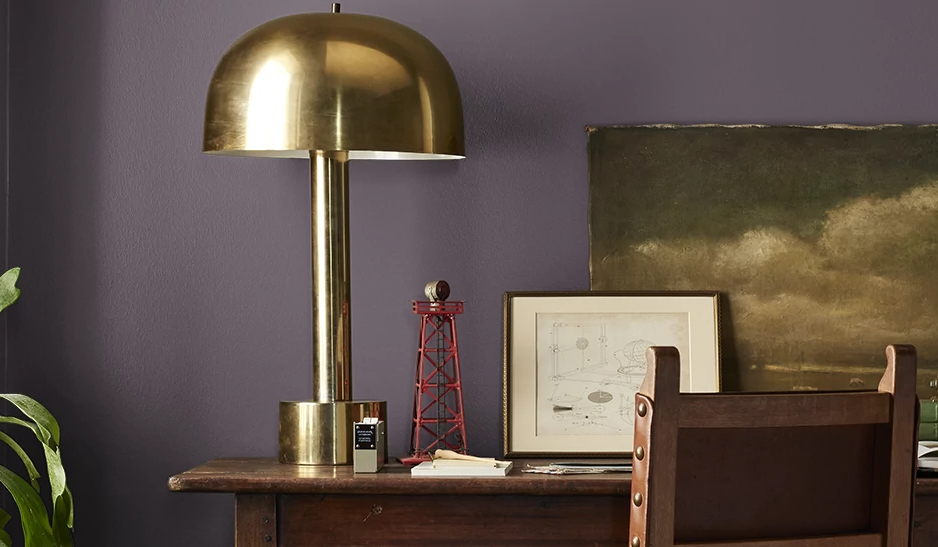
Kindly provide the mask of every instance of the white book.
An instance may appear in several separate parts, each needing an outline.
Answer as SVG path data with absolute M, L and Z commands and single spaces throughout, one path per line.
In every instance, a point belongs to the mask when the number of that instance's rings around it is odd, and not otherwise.
M 482 465 L 478 462 L 451 460 L 436 460 L 434 468 L 434 462 L 430 461 L 423 462 L 411 469 L 411 477 L 505 477 L 513 466 L 511 461 L 494 461 L 490 464 Z

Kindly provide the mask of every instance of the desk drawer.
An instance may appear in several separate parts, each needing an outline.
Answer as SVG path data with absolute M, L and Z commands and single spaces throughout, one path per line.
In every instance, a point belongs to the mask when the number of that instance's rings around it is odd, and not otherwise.
M 280 547 L 343 546 L 408 546 L 419 545 L 500 546 L 561 546 L 565 547 L 627 545 L 629 501 L 626 497 L 596 496 L 362 495 L 280 495 L 278 504 L 279 542 Z

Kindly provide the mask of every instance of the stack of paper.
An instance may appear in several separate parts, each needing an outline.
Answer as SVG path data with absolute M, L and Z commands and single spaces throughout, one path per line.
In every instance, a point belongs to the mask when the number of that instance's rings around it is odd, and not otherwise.
M 547 465 L 537 466 L 527 465 L 521 472 L 530 473 L 559 475 L 574 474 L 591 474 L 614 473 L 627 473 L 632 471 L 632 464 L 606 463 L 608 464 L 596 463 L 566 462 L 558 462 Z
M 436 460 L 423 462 L 411 469 L 411 477 L 505 477 L 512 468 L 512 462 L 491 460 L 487 461 L 448 460 L 436 459 Z
M 938 442 L 932 441 L 921 441 L 918 446 L 918 467 L 920 468 L 938 470 Z

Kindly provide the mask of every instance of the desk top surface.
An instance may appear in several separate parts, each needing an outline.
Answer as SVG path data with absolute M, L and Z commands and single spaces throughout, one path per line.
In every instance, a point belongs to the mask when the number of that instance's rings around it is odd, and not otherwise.
M 514 460 L 514 467 L 508 476 L 503 478 L 412 478 L 407 467 L 392 464 L 377 474 L 355 474 L 351 466 L 325 467 L 286 465 L 269 458 L 234 458 L 214 460 L 169 478 L 169 490 L 176 492 L 336 494 L 381 494 L 538 495 L 630 495 L 630 474 L 566 475 L 550 475 L 521 473 L 526 464 L 547 464 L 548 460 Z M 916 487 L 917 495 L 938 496 L 938 477 L 918 477 Z

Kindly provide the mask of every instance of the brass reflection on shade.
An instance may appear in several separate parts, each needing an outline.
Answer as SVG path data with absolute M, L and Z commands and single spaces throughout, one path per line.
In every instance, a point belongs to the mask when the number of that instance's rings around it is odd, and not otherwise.
M 207 153 L 252 156 L 308 158 L 310 150 L 349 151 L 349 159 L 456 159 L 464 156 L 462 107 L 456 77 L 442 53 L 425 37 L 404 25 L 376 16 L 339 13 L 311 13 L 283 17 L 258 26 L 237 40 L 218 63 L 207 94 L 203 149 Z

